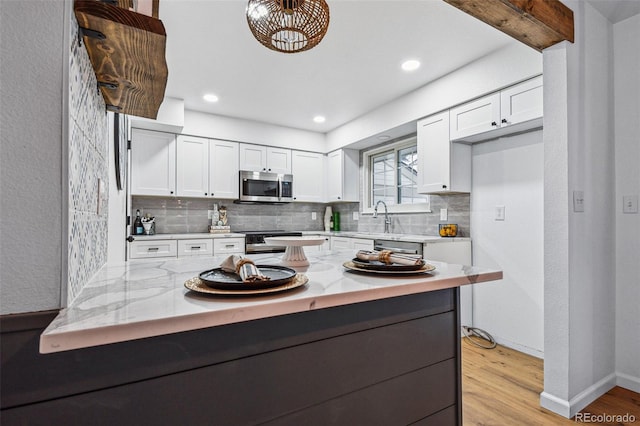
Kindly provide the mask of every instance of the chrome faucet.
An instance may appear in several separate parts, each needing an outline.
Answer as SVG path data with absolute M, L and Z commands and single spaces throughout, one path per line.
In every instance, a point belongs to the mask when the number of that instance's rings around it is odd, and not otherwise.
M 378 200 L 374 208 L 373 218 L 377 218 L 378 205 L 381 203 L 383 204 L 384 208 L 385 221 L 384 222 L 384 233 L 389 233 L 389 227 L 391 223 L 390 217 L 389 217 L 386 203 L 382 200 Z

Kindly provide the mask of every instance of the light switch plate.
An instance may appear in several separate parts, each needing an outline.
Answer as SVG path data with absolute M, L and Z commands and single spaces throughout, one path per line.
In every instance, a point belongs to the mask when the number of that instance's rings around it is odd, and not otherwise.
M 495 215 L 494 219 L 497 221 L 504 221 L 505 219 L 505 206 L 503 205 L 496 205 L 495 208 Z
M 637 214 L 638 212 L 638 195 L 626 195 L 624 196 L 623 197 L 623 213 L 628 214 Z
M 311 219 L 313 220 L 317 220 L 317 214 L 316 212 L 312 212 L 311 215 Z
M 441 208 L 440 211 L 440 220 L 443 221 L 447 221 L 448 219 L 448 210 L 445 208 Z
M 585 210 L 584 201 L 585 203 L 584 196 L 584 192 L 580 190 L 574 190 L 573 193 L 573 211 L 576 212 L 584 212 Z

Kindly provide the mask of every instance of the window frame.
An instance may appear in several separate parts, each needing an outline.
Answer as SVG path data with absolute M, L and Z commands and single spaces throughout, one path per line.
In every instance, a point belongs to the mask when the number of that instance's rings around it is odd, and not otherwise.
M 416 134 L 406 137 L 368 149 L 362 150 L 362 174 L 363 189 L 361 201 L 362 211 L 363 214 L 374 214 L 374 207 L 371 206 L 372 194 L 372 181 L 371 158 L 382 153 L 390 151 L 394 151 L 394 162 L 396 169 L 396 184 L 395 186 L 397 198 L 397 161 L 398 151 L 411 146 L 417 146 L 417 136 Z M 424 203 L 404 204 L 387 205 L 389 213 L 431 213 L 430 196 L 425 194 L 427 199 Z M 418 170 L 418 176 L 422 172 Z

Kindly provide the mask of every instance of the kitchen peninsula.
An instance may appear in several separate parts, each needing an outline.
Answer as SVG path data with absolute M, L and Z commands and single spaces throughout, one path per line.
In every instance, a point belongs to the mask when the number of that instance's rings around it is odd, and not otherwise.
M 458 286 L 503 278 L 501 271 L 435 262 L 434 272 L 415 276 L 366 275 L 347 271 L 342 265 L 355 255 L 350 251 L 326 251 L 309 255 L 310 267 L 298 270 L 309 279 L 304 286 L 287 292 L 248 298 L 210 296 L 185 289 L 184 282 L 204 271 L 218 266 L 225 256 L 161 261 L 146 260 L 103 268 L 70 306 L 62 311 L 41 337 L 41 358 L 53 357 L 69 373 L 57 389 L 50 383 L 54 398 L 2 413 L 17 421 L 35 410 L 50 419 L 74 419 L 80 422 L 95 418 L 97 409 L 102 409 L 101 420 L 107 423 L 122 422 L 212 424 L 299 424 L 310 421 L 317 424 L 412 424 L 461 424 L 460 349 Z M 281 254 L 250 256 L 259 264 L 278 264 Z

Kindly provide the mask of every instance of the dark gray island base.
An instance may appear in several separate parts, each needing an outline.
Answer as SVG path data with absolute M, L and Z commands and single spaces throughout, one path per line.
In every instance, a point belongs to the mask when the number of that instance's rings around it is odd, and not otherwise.
M 106 345 L 43 355 L 37 353 L 38 337 L 42 329 L 29 332 L 3 334 L 2 377 L 2 425 L 53 425 L 246 425 L 259 424 L 282 425 L 461 425 L 461 374 L 458 287 L 446 289 L 309 311 Z

